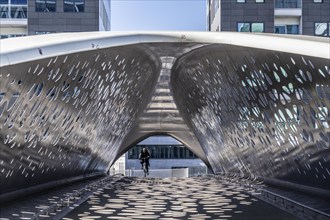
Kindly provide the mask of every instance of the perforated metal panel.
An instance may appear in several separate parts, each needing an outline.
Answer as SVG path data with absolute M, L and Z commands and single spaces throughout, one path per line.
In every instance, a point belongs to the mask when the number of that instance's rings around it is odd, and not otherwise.
M 112 163 L 133 144 L 152 134 L 169 134 L 186 144 L 198 156 L 216 172 L 228 172 L 276 178 L 327 189 L 330 176 L 330 140 L 329 117 L 330 99 L 329 42 L 323 39 L 307 37 L 288 37 L 231 33 L 178 33 L 160 32 L 156 33 L 95 33 L 61 34 L 1 40 L 0 102 L 0 188 L 3 193 L 49 181 L 98 171 L 105 172 Z

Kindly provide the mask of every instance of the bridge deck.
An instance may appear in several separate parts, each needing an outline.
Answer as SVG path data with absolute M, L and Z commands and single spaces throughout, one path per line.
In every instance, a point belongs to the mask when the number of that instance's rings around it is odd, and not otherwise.
M 81 181 L 53 189 L 46 192 L 31 196 L 9 203 L 0 205 L 0 220 L 7 219 L 62 219 L 65 215 L 65 219 L 159 219 L 282 219 L 299 219 L 275 207 L 277 203 L 273 206 L 258 199 L 260 195 L 249 188 L 227 179 L 210 177 L 178 178 L 148 178 L 128 177 L 110 176 Z M 269 187 L 265 189 L 317 210 L 328 213 L 329 201 L 291 191 Z M 303 215 L 298 213 L 290 207 L 287 211 L 304 219 L 330 219 L 325 216 L 313 216 L 308 212 Z
M 255 198 L 246 193 L 243 188 L 238 188 L 225 182 L 221 183 L 212 178 L 204 177 L 194 177 L 196 178 L 174 179 L 158 179 L 124 178 L 114 184 L 99 190 L 91 198 L 67 215 L 64 219 L 134 219 L 237 219 L 258 219 L 269 220 L 273 219 L 292 220 L 297 218 L 277 208 Z

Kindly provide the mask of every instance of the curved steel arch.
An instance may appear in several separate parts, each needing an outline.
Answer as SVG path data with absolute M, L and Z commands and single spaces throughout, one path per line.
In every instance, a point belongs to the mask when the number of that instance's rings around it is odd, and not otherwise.
M 183 32 L 101 33 L 86 33 L 58 34 L 1 40 L 0 109 L 0 161 L 1 193 L 7 192 L 56 179 L 98 171 L 105 172 L 110 164 L 138 140 L 154 133 L 168 134 L 180 140 L 216 172 L 231 172 L 276 178 L 327 189 L 330 176 L 329 151 L 330 134 L 329 125 L 330 92 L 329 85 L 330 73 L 329 69 L 330 45 L 327 38 L 231 33 Z

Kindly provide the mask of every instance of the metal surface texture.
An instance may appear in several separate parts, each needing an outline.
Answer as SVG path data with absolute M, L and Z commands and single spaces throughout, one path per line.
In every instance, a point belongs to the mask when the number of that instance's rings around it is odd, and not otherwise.
M 109 166 L 123 153 L 140 140 L 154 134 L 168 134 L 183 142 L 215 172 L 228 172 L 275 178 L 329 190 L 330 168 L 330 131 L 329 127 L 330 89 L 330 47 L 329 38 L 231 33 L 183 32 L 95 33 L 56 34 L 1 40 L 0 105 L 0 194 L 54 180 L 99 171 L 106 172 Z

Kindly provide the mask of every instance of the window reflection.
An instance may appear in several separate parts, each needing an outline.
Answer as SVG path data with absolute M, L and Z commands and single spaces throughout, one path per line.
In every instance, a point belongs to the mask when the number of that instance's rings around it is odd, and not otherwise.
M 238 32 L 250 32 L 250 23 L 238 23 Z
M 56 0 L 36 0 L 36 11 L 39 12 L 56 12 Z
M 83 0 L 64 0 L 64 12 L 84 12 L 85 1 Z
M 12 6 L 11 9 L 11 18 L 27 18 L 27 7 L 21 6 Z
M 26 19 L 27 17 L 27 0 L 12 0 L 11 2 L 7 0 L 0 0 L 0 17 L 3 18 L 22 19 Z
M 278 26 L 275 26 L 275 33 L 280 34 L 299 34 L 299 25 L 282 25 Z
M 314 30 L 315 35 L 320 36 L 328 36 L 328 30 L 327 23 L 315 23 L 315 32 Z
M 252 32 L 263 32 L 264 30 L 264 24 L 262 23 L 252 23 Z

